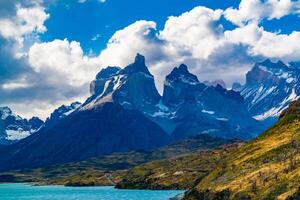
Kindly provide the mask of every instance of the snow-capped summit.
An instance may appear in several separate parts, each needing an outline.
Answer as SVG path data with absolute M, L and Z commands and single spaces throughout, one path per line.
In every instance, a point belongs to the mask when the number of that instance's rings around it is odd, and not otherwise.
M 282 61 L 274 62 L 268 59 L 262 62 L 258 63 L 257 62 L 254 66 L 246 75 L 246 83 L 241 87 L 240 91 L 245 100 L 245 101 L 250 112 L 256 119 L 261 120 L 274 121 L 280 114 L 291 102 L 299 98 L 300 94 L 300 68 L 294 63 L 289 65 L 285 64 Z
M 6 107 L 0 107 L 0 144 L 10 144 L 26 137 L 27 137 L 38 130 L 43 125 L 43 121 L 36 117 L 31 118 L 30 120 L 24 119 L 21 117 L 13 113 L 11 109 L 9 107 L 5 106 Z

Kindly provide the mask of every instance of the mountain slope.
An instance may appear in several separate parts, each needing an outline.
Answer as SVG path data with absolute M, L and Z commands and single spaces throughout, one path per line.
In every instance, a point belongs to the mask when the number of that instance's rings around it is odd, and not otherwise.
M 169 138 L 159 126 L 145 117 L 140 112 L 133 110 L 127 110 L 116 104 L 107 102 L 100 105 L 93 109 L 74 113 L 59 122 L 54 126 L 45 128 L 25 139 L 15 144 L 0 150 L 1 157 L 0 160 L 0 169 L 3 170 L 11 169 L 32 168 L 51 165 L 52 164 L 81 160 L 97 156 L 114 152 L 121 152 L 142 149 L 152 149 L 163 145 L 169 142 Z
M 254 67 L 246 75 L 246 81 L 245 85 L 238 89 L 241 93 L 244 98 L 250 112 L 256 119 L 261 120 L 269 120 L 271 123 L 276 121 L 282 111 L 293 101 L 297 100 L 300 95 L 300 67 L 295 64 L 291 64 L 287 65 L 280 61 L 276 63 L 269 60 L 264 60 L 266 61 L 260 63 L 256 63 Z
M 63 105 L 54 110 L 51 114 L 46 120 L 44 126 L 51 126 L 55 125 L 58 121 L 66 117 L 76 110 L 82 104 L 79 102 L 74 102 L 69 105 Z
M 286 199 L 290 197 L 295 196 L 300 187 L 300 131 L 300 101 L 292 103 L 288 109 L 284 111 L 276 125 L 271 128 L 256 139 L 243 146 L 237 150 L 231 152 L 224 161 L 220 164 L 207 176 L 199 181 L 197 185 L 187 193 L 184 199 L 189 200 L 208 199 L 252 199 L 256 200 L 267 199 Z
M 43 125 L 43 121 L 36 117 L 34 117 L 28 120 L 24 119 L 17 115 L 13 113 L 11 109 L 7 107 L 0 107 L 0 144 L 10 144 L 20 140 L 26 137 L 27 137 L 38 130 Z

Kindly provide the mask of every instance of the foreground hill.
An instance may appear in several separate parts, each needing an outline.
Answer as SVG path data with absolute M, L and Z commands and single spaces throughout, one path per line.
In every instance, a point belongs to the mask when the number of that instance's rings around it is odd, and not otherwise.
M 214 199 L 253 199 L 257 200 L 266 199 L 300 199 L 299 193 L 300 185 L 300 100 L 292 103 L 288 109 L 283 112 L 278 123 L 261 135 L 256 139 L 243 146 L 237 150 L 231 152 L 226 159 L 204 178 L 199 181 L 185 196 L 184 200 L 195 200 L 203 199 L 207 200 Z
M 272 127 L 254 140 L 244 144 L 240 143 L 231 144 L 218 149 L 206 151 L 199 151 L 188 155 L 151 162 L 135 167 L 123 175 L 123 180 L 117 184 L 117 188 L 158 189 L 189 189 L 184 196 L 184 200 L 263 200 L 280 199 L 296 200 L 300 199 L 300 99 L 290 105 L 281 115 L 279 121 Z
M 157 160 L 150 162 L 137 166 L 130 170 L 124 173 L 123 178 L 116 186 L 117 188 L 122 189 L 188 189 L 195 185 L 195 183 L 203 178 L 209 174 L 222 160 L 226 158 L 228 152 L 238 148 L 238 147 L 244 143 L 238 142 L 233 142 L 235 143 L 220 146 L 216 149 L 212 150 L 201 150 L 195 151 L 189 154 L 176 157 L 172 157 L 167 159 Z

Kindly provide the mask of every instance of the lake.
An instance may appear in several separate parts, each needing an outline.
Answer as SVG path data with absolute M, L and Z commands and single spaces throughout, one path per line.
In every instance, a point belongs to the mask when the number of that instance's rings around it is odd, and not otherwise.
M 53 186 L 33 186 L 29 184 L 16 184 L 0 184 L 0 199 L 3 200 L 170 200 L 168 199 L 177 195 L 185 191 L 165 190 L 156 191 L 150 190 L 119 190 L 112 187 L 75 187 Z

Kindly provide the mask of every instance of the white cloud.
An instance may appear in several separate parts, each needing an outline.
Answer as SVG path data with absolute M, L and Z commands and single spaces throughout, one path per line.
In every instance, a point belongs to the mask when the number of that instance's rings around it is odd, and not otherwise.
M 46 81 L 50 84 L 54 84 L 59 87 L 59 83 L 66 83 L 74 87 L 78 87 L 83 85 L 90 81 L 94 78 L 97 67 L 98 58 L 96 58 L 85 56 L 79 42 L 74 41 L 70 42 L 66 39 L 64 40 L 55 40 L 50 42 L 40 43 L 35 43 L 29 50 L 28 56 L 29 62 L 33 68 L 35 72 L 44 76 Z
M 233 8 L 229 8 L 225 10 L 225 18 L 237 25 L 241 26 L 245 25 L 249 23 L 258 23 L 265 18 L 270 20 L 273 19 L 279 19 L 284 16 L 291 14 L 299 13 L 299 1 L 283 0 L 268 0 L 264 1 L 260 0 L 241 0 L 241 2 L 238 9 Z
M 37 33 L 42 33 L 46 31 L 47 30 L 45 26 L 44 27 L 44 22 L 49 18 L 49 14 L 45 13 L 45 8 L 38 4 L 34 6 L 25 8 L 18 5 L 16 7 L 16 16 L 15 16 L 11 18 L 4 18 L 0 19 L 0 34 L 5 38 L 11 39 L 20 40 L 22 36 L 36 32 Z
M 298 60 L 300 60 L 300 32 L 295 31 L 290 34 L 286 34 L 274 33 L 265 31 L 263 27 L 260 27 L 256 24 L 252 23 L 243 27 L 234 29 L 233 31 L 226 31 L 225 36 L 226 40 L 235 44 L 241 44 L 249 46 L 248 53 L 255 56 L 260 55 L 265 57 L 277 59 L 281 59 L 287 62 Z M 243 37 L 246 35 L 248 37 Z
M 134 23 L 123 29 L 118 31 L 112 36 L 107 45 L 107 48 L 102 51 L 100 55 L 101 66 L 105 66 L 109 65 L 114 66 L 123 66 L 131 62 L 137 52 L 139 52 L 148 56 L 148 59 L 152 59 L 156 56 L 152 54 L 160 53 L 159 50 L 159 45 L 155 34 L 156 28 L 156 23 L 151 21 L 146 21 L 142 20 Z M 157 53 L 154 51 L 158 51 Z
M 222 15 L 222 10 L 214 10 L 204 7 L 196 7 L 196 8 L 177 17 L 171 17 L 166 21 L 164 29 L 160 32 L 160 36 L 163 40 L 167 41 L 170 46 L 169 48 L 174 49 L 186 51 L 190 51 L 193 56 L 200 58 L 207 58 L 211 53 L 219 44 L 219 40 L 222 33 L 223 29 L 221 25 L 217 23 Z
M 30 88 L 32 85 L 26 76 L 24 76 L 22 77 L 17 80 L 10 81 L 5 83 L 1 85 L 2 89 L 6 90 L 10 90 L 23 89 Z

